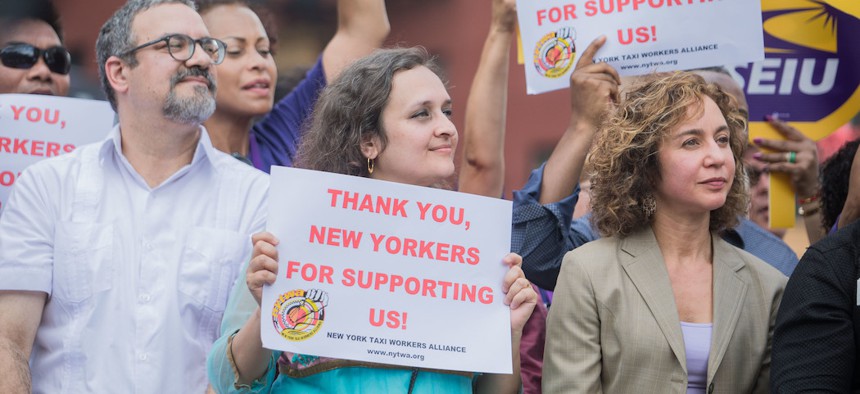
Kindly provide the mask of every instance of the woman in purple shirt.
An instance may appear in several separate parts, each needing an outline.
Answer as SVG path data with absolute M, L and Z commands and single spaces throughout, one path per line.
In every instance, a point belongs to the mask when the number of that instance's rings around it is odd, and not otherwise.
M 368 54 L 383 43 L 390 29 L 383 0 L 338 0 L 338 29 L 317 62 L 304 79 L 293 91 L 273 106 L 277 76 L 277 69 L 272 54 L 273 38 L 269 35 L 259 17 L 246 0 L 198 0 L 199 11 L 211 35 L 227 43 L 227 54 L 223 63 L 218 66 L 217 73 L 218 86 L 216 111 L 204 124 L 215 147 L 268 173 L 271 165 L 291 166 L 305 120 L 311 112 L 320 90 L 352 61 Z

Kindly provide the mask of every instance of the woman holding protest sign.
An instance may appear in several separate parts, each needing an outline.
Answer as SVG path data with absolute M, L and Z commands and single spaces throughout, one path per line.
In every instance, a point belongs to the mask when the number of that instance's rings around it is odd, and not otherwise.
M 445 187 L 455 171 L 453 160 L 458 138 L 457 131 L 450 119 L 452 103 L 434 62 L 422 48 L 381 50 L 347 68 L 337 80 L 324 90 L 314 111 L 313 121 L 299 150 L 297 167 L 430 187 Z M 371 392 L 458 393 L 471 392 L 474 384 L 480 392 L 516 393 L 520 386 L 519 361 L 519 341 L 522 329 L 537 302 L 537 296 L 520 268 L 521 257 L 508 254 L 501 263 L 510 267 L 504 278 L 505 304 L 510 305 L 513 369 L 512 375 L 481 375 L 474 379 L 471 373 L 424 369 L 274 352 L 263 348 L 260 333 L 261 316 L 260 303 L 263 285 L 274 283 L 278 269 L 277 240 L 270 232 L 254 235 L 254 254 L 247 271 L 246 286 L 236 285 L 222 324 L 223 337 L 216 342 L 210 355 L 208 365 L 210 380 L 218 391 L 228 391 L 241 388 L 279 392 Z
M 624 97 L 599 130 L 588 162 L 592 178 L 593 223 L 605 238 L 578 247 L 565 256 L 548 319 L 543 382 L 544 392 L 647 392 L 728 393 L 767 392 L 770 366 L 770 346 L 775 316 L 787 279 L 773 267 L 722 240 L 717 232 L 734 225 L 747 206 L 746 183 L 741 157 L 745 121 L 732 98 L 693 73 L 680 72 L 648 76 L 623 92 Z

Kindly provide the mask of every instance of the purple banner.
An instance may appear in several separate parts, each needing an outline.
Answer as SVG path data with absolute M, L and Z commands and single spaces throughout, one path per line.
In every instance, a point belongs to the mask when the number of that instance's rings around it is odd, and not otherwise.
M 772 130 L 763 120 L 765 115 L 778 114 L 780 118 L 789 121 L 808 136 L 816 140 L 824 137 L 848 121 L 860 108 L 860 17 L 856 0 L 762 0 L 762 11 L 766 59 L 762 61 L 734 68 L 735 78 L 742 82 L 750 108 L 751 132 L 753 136 L 772 136 Z

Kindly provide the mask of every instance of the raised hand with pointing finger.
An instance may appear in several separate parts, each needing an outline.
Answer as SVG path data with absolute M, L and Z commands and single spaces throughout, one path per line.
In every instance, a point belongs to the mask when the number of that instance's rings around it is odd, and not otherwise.
M 621 79 L 616 70 L 608 63 L 594 63 L 593 59 L 598 51 L 606 42 L 606 36 L 601 36 L 593 41 L 583 52 L 570 78 L 570 88 L 571 110 L 569 124 L 546 164 L 544 171 L 544 179 L 541 185 L 540 203 L 544 204 L 558 201 L 571 194 L 578 181 L 584 164 L 585 158 L 602 117 L 617 104 Z

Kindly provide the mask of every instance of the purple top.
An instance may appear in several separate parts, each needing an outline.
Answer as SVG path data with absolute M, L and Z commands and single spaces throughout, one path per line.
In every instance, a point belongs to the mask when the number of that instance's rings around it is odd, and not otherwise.
M 305 121 L 310 117 L 316 100 L 327 83 L 321 57 L 320 57 L 301 82 L 297 85 L 295 89 L 274 105 L 273 110 L 251 128 L 250 134 L 249 157 L 254 167 L 269 174 L 271 165 L 292 166 Z
M 711 342 L 712 330 L 712 323 L 695 323 L 681 322 L 681 327 L 685 345 L 688 380 L 687 394 L 705 394 L 707 385 L 707 368 Z

